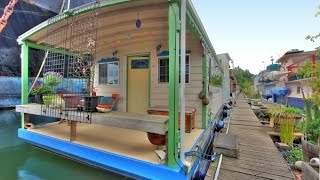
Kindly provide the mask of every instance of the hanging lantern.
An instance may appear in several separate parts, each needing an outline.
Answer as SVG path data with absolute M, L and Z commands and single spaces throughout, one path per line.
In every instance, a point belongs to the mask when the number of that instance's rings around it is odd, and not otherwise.
M 138 28 L 138 30 L 141 26 L 142 25 L 142 21 L 140 19 L 140 14 L 138 12 L 138 19 L 136 21 L 136 28 Z

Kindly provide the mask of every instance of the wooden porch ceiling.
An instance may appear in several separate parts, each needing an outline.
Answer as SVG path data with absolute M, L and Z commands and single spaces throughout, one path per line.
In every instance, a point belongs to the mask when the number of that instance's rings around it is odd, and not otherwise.
M 132 45 L 144 43 L 152 41 L 158 41 L 167 36 L 168 24 L 168 0 L 145 0 L 131 3 L 108 7 L 98 10 L 98 25 L 96 47 L 96 53 L 103 52 L 112 51 L 118 47 L 125 48 Z M 69 32 L 71 31 L 70 25 L 72 22 L 71 18 L 67 18 L 67 19 L 47 27 L 30 36 L 29 41 L 39 44 L 48 45 L 52 47 L 70 49 L 70 38 L 76 38 L 69 35 L 72 33 L 61 33 L 62 31 Z M 62 35 L 61 40 L 56 40 L 49 45 L 47 39 Z M 139 18 L 142 22 L 141 28 L 136 28 L 136 20 Z M 48 36 L 48 28 L 50 28 L 50 33 Z

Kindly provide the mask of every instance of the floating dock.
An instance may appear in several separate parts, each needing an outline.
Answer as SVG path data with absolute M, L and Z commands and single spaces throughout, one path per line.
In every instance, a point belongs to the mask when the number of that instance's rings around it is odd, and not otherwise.
M 247 101 L 241 94 L 236 102 L 237 102 L 236 107 L 234 107 L 231 116 L 229 131 L 231 133 L 237 135 L 240 148 L 240 154 L 238 159 L 224 156 L 223 155 L 220 172 L 218 178 L 223 180 L 232 179 L 264 179 L 285 180 L 294 179 L 294 176 L 281 155 L 268 134 L 266 130 L 261 124 L 247 103 Z M 212 179 L 215 175 L 217 165 L 211 164 L 210 168 L 205 179 Z

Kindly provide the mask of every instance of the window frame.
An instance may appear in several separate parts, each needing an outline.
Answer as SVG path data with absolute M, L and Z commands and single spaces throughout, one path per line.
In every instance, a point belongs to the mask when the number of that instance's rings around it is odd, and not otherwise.
M 158 84 L 167 84 L 169 83 L 169 79 L 168 78 L 168 82 L 160 82 L 160 60 L 163 59 L 168 59 L 168 63 L 170 61 L 169 58 L 169 56 L 159 56 L 157 57 L 158 61 L 157 59 L 158 72 L 157 74 Z M 188 55 L 188 62 L 189 60 L 188 69 L 188 73 L 189 71 L 188 76 L 189 74 L 188 79 L 186 77 L 186 81 L 188 81 L 184 84 L 190 84 L 190 58 L 191 57 L 190 54 L 186 54 L 186 58 Z M 179 85 L 180 83 L 180 67 L 179 69 Z M 179 59 L 179 65 L 180 63 L 180 57 Z M 186 65 L 187 67 L 187 62 Z M 187 68 L 186 71 L 187 72 Z M 187 75 L 187 73 L 185 74 Z M 169 77 L 169 74 L 168 75 Z
M 296 90 L 296 94 L 301 94 L 301 86 L 297 86 Z
M 98 68 L 99 73 L 98 75 L 98 79 L 99 85 L 115 86 L 119 86 L 120 84 L 120 62 L 118 61 L 113 61 L 109 62 L 101 62 L 97 64 L 99 65 Z M 117 63 L 118 65 L 118 71 L 117 75 L 118 79 L 118 83 L 116 84 L 110 84 L 109 82 L 105 83 L 101 83 L 100 80 L 100 73 L 101 75 L 100 70 L 100 65 L 104 65 L 113 64 L 113 63 Z M 107 73 L 107 77 L 106 77 L 108 81 L 108 71 Z

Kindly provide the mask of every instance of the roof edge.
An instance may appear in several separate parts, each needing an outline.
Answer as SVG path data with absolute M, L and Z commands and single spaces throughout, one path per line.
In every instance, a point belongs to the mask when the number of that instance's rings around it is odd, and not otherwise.
M 194 6 L 191 0 L 187 0 L 187 9 L 191 16 L 193 18 L 195 22 L 194 22 L 199 29 L 201 36 L 204 38 L 205 42 L 209 48 L 211 53 L 212 53 L 214 61 L 219 65 L 221 71 L 223 72 L 220 62 L 218 60 L 217 55 L 214 48 L 206 31 Z
M 191 15 L 194 19 L 196 24 L 199 28 L 203 37 L 205 40 L 207 44 L 215 57 L 216 55 L 216 53 L 210 40 L 208 34 L 207 34 L 205 29 L 195 8 L 192 2 L 190 1 L 192 0 L 187 0 L 187 7 L 189 11 L 191 14 Z

